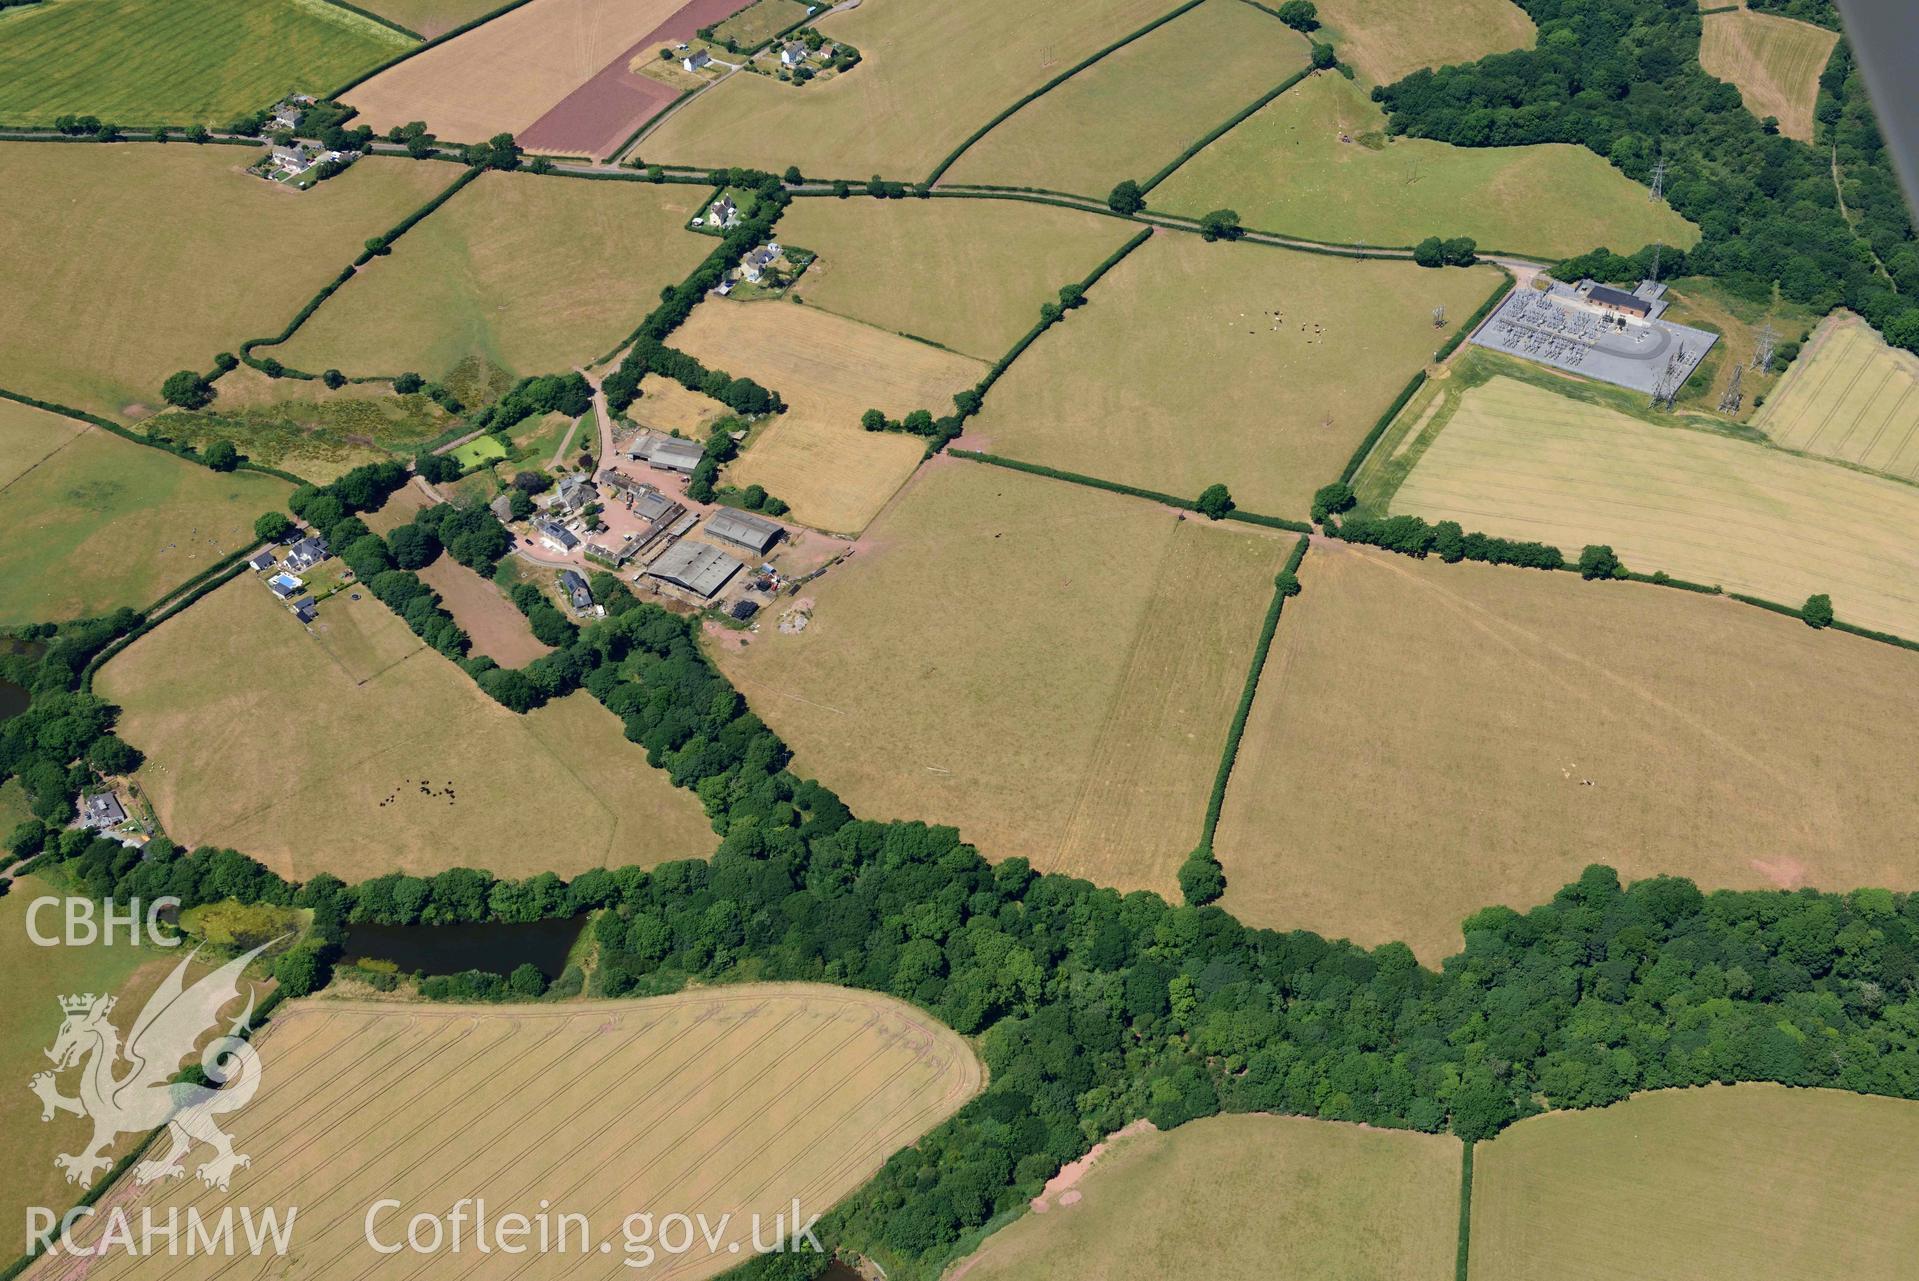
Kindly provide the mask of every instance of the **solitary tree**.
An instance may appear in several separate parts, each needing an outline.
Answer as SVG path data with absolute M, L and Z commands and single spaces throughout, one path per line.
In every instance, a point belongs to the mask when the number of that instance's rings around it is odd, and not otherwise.
M 397 377 L 394 381 L 393 386 L 395 392 L 402 395 L 416 393 L 420 391 L 424 384 L 424 380 L 418 373 L 406 372 Z
M 1201 849 L 1195 851 L 1182 865 L 1178 872 L 1178 879 L 1186 904 L 1200 906 L 1217 900 L 1224 892 L 1225 882 L 1222 866 L 1207 850 Z
M 1414 260 L 1419 266 L 1436 268 L 1444 265 L 1444 243 L 1436 236 L 1429 236 L 1417 244 L 1412 251 Z
M 1355 496 L 1347 484 L 1336 481 L 1322 487 L 1315 492 L 1312 502 L 1312 518 L 1315 523 L 1322 522 L 1329 513 L 1343 513 L 1355 505 Z
M 1239 213 L 1230 209 L 1218 209 L 1205 214 L 1200 221 L 1201 237 L 1208 242 L 1222 239 L 1227 240 L 1234 240 L 1243 235 Z
M 1831 599 L 1828 594 L 1821 593 L 1809 596 L 1801 610 L 1801 617 L 1808 626 L 1820 630 L 1831 625 L 1835 617 Z
M 257 518 L 252 529 L 259 540 L 269 542 L 280 542 L 290 533 L 293 527 L 287 516 L 278 511 L 268 511 Z
M 323 371 L 322 381 L 327 388 L 335 390 L 339 389 L 345 385 L 346 379 L 342 372 L 336 368 Z
M 875 408 L 864 411 L 860 420 L 863 429 L 870 432 L 884 431 L 888 420 L 883 412 Z
M 163 398 L 171 405 L 190 410 L 197 410 L 212 402 L 215 396 L 214 388 L 196 370 L 181 370 L 169 376 L 162 387 Z
M 1062 286 L 1059 291 L 1059 298 L 1061 306 L 1066 309 L 1071 309 L 1083 306 L 1086 300 L 1084 289 L 1080 284 L 1075 283 Z
M 1608 545 L 1586 545 L 1579 558 L 1578 565 L 1582 578 L 1590 580 L 1596 579 L 1625 577 L 1625 570 L 1614 550 Z
M 1211 519 L 1218 520 L 1232 510 L 1234 505 L 1226 485 L 1217 483 L 1207 487 L 1199 496 L 1195 504 L 1195 510 Z
M 1337 59 L 1335 51 L 1332 45 L 1321 42 L 1314 42 L 1311 49 L 1311 64 L 1316 69 L 1329 69 L 1336 65 Z
M 202 453 L 202 460 L 209 469 L 220 472 L 228 472 L 234 470 L 239 460 L 239 454 L 236 448 L 230 441 L 220 440 L 210 444 Z
M 1127 179 L 1120 182 L 1112 189 L 1107 202 L 1113 212 L 1123 215 L 1131 215 L 1137 213 L 1145 207 L 1144 196 L 1136 180 Z
M 1316 6 L 1308 0 L 1286 0 L 1277 8 L 1277 13 L 1281 20 L 1301 32 L 1315 30 L 1318 26 Z

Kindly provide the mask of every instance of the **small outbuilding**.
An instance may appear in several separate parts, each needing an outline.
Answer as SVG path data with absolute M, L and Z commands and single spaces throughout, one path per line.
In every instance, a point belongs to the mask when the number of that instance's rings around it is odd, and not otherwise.
M 1587 302 L 1602 310 L 1632 316 L 1639 319 L 1646 319 L 1651 311 L 1651 302 L 1634 294 L 1604 285 L 1594 284 L 1587 293 Z
M 317 616 L 317 602 L 310 596 L 295 602 L 292 608 L 294 613 L 302 623 L 311 624 Z

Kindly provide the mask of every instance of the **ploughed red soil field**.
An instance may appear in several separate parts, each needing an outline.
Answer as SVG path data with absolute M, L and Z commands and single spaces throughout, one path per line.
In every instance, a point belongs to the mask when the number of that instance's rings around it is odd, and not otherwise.
M 632 133 L 679 96 L 671 86 L 628 70 L 632 58 L 667 43 L 690 39 L 700 28 L 718 24 L 751 0 L 691 0 L 608 65 L 546 112 L 518 137 L 519 144 L 530 150 L 607 158 Z

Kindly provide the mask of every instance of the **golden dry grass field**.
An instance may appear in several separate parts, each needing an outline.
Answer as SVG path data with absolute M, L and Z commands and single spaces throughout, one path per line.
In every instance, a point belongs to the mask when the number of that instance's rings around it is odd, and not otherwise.
M 710 298 L 673 334 L 673 345 L 713 367 L 754 379 L 778 392 L 790 407 L 763 430 L 725 473 L 730 482 L 743 487 L 757 483 L 790 504 L 794 520 L 827 531 L 854 534 L 865 528 L 918 465 L 925 447 L 918 436 L 864 431 L 859 420 L 866 408 L 878 408 L 895 419 L 923 407 L 937 416 L 952 411 L 952 394 L 976 383 L 985 370 L 981 362 L 809 307 L 774 301 L 745 303 Z
M 1391 500 L 1390 509 L 1508 537 L 1546 541 L 1575 556 L 1585 543 L 1609 543 L 1631 570 L 1666 573 L 1796 606 L 1813 593 L 1829 593 L 1840 619 L 1871 628 L 1919 638 L 1919 548 L 1908 535 L 1919 523 L 1919 490 L 1910 485 L 1700 430 L 1657 426 L 1608 407 L 1500 376 L 1465 391 Z
M 500 8 L 504 0 L 377 0 L 374 4 L 363 6 L 430 39 Z
M 1661 318 L 1720 334 L 1720 341 L 1714 345 L 1694 375 L 1689 377 L 1676 402 L 1680 411 L 1695 410 L 1716 420 L 1754 421 L 1762 407 L 1759 402 L 1772 396 L 1783 375 L 1750 366 L 1766 324 L 1772 324 L 1776 342 L 1807 339 L 1820 317 L 1808 307 L 1780 298 L 1756 302 L 1738 296 L 1709 277 L 1690 276 L 1667 281 L 1669 306 Z M 1737 411 L 1724 415 L 1717 407 L 1737 368 L 1741 379 L 1742 404 Z
M 1737 86 L 1748 110 L 1757 117 L 1777 117 L 1781 134 L 1810 143 L 1814 135 L 1813 113 L 1818 91 L 1818 82 L 1840 33 L 1794 19 L 1742 10 L 1704 15 L 1699 60 L 1708 74 Z
M 1533 46 L 1536 27 L 1522 9 L 1508 0 L 1450 0 L 1442 13 L 1420 0 L 1320 0 L 1316 7 L 1322 27 L 1316 38 L 1332 41 L 1342 62 L 1350 63 L 1367 81 L 1386 85 L 1422 68 L 1474 61 L 1491 54 Z
M 1199 837 L 1210 787 L 1287 539 L 1185 518 L 1155 505 L 963 460 L 935 458 L 862 540 L 854 555 L 779 609 L 810 602 L 812 620 L 802 633 L 781 633 L 770 616 L 744 648 L 713 646 L 713 658 L 796 753 L 802 769 L 821 778 L 862 815 L 953 824 L 989 857 L 1027 856 L 1037 868 L 1087 877 L 1102 885 L 1176 893 L 1175 870 Z
M 458 864 L 516 876 L 705 856 L 717 842 L 696 799 L 645 764 L 643 752 L 625 742 L 619 720 L 580 694 L 521 718 L 492 702 L 461 670 L 421 643 L 382 603 L 344 592 L 324 602 L 311 632 L 274 601 L 263 583 L 248 574 L 206 597 L 123 652 L 99 672 L 95 690 L 124 709 L 120 732 L 149 758 L 138 776 L 168 833 L 184 844 L 239 847 L 293 880 L 325 870 L 350 881 L 395 870 L 425 875 Z M 602 756 L 622 767 L 615 787 L 606 780 Z
M 1384 1281 L 1435 1281 L 1449 1274 L 1456 1248 L 1461 1146 L 1451 1138 L 1290 1117 L 1254 1115 L 1208 1117 L 1165 1133 L 1150 1132 L 1118 1139 L 1080 1179 L 1071 1205 L 1049 1196 L 1045 1213 L 1031 1213 L 991 1236 L 963 1268 L 966 1281 L 1158 1281 L 1199 1260 L 1208 1281 L 1318 1281 L 1332 1277 Z
M 218 351 L 233 350 L 246 338 L 278 332 L 305 302 L 359 253 L 366 238 L 388 230 L 458 176 L 450 167 L 383 158 L 363 158 L 345 174 L 303 193 L 245 174 L 258 153 L 243 147 L 174 145 L 57 146 L 0 142 L 0 188 L 8 193 L 0 212 L 0 387 L 108 415 L 157 406 L 163 379 L 184 366 L 205 371 Z M 297 245 L 298 252 L 278 255 L 273 270 L 261 270 L 260 255 L 269 245 Z
M 641 425 L 669 433 L 676 431 L 691 438 L 701 439 L 712 424 L 730 413 L 725 405 L 702 394 L 687 389 L 677 382 L 649 372 L 642 379 L 640 386 L 641 396 L 628 411 L 628 416 Z
M 1890 1281 L 1911 1276 L 1919 1226 L 1909 1209 L 1919 1192 L 1919 1103 L 1759 1083 L 1649 1093 L 1603 1109 L 1525 1119 L 1475 1151 L 1470 1273 L 1474 1281 L 1618 1281 L 1732 1281 L 1763 1277 L 1770 1281 Z
M 714 27 L 714 40 L 723 43 L 731 38 L 743 49 L 759 44 L 808 17 L 808 6 L 797 0 L 756 0 Z
M 317 372 L 333 366 L 355 375 L 418 372 L 430 379 L 443 377 L 463 360 L 475 356 L 521 377 L 561 372 L 597 359 L 627 335 L 657 301 L 661 287 L 680 281 L 714 246 L 713 240 L 685 230 L 685 222 L 703 202 L 704 187 L 578 181 L 497 172 L 485 174 L 397 242 L 392 255 L 375 260 L 326 302 L 286 345 L 264 351 L 294 368 Z
M 1230 883 L 1223 905 L 1251 924 L 1311 930 L 1370 946 L 1401 939 L 1431 966 L 1460 949 L 1459 921 L 1486 905 L 1536 906 L 1594 862 L 1611 864 L 1628 880 L 1665 873 L 1693 877 L 1704 889 L 1814 886 L 1823 890 L 1913 883 L 1919 864 L 1907 835 L 1919 820 L 1919 799 L 1896 781 L 1919 747 L 1919 656 L 1727 601 L 1650 585 L 1584 582 L 1570 574 L 1418 560 L 1321 541 L 1305 560 L 1302 594 L 1286 606 L 1233 771 L 1215 845 Z
M 1919 358 L 1890 347 L 1864 320 L 1848 312 L 1838 312 L 1824 320 L 1752 422 L 1781 446 L 1859 464 L 1919 482 Z
M 379 133 L 414 120 L 423 120 L 441 139 L 462 143 L 482 142 L 501 132 L 521 133 L 585 81 L 596 75 L 683 5 L 684 0 L 536 0 L 381 72 L 341 97 L 361 112 L 356 122 L 369 124 Z
M 502 666 L 518 668 L 552 651 L 533 636 L 530 623 L 497 586 L 445 553 L 417 574 L 421 580 L 442 596 L 444 606 L 473 641 L 471 652 L 492 658 Z
M 108 612 L 122 606 L 142 608 L 170 588 L 252 541 L 252 524 L 263 512 L 282 509 L 291 488 L 286 482 L 253 472 L 217 473 L 159 450 L 129 442 L 101 429 L 8 401 L 0 401 L 0 435 L 7 442 L 0 456 L 0 624 L 69 619 Z
M 1452 332 L 1432 326 L 1432 309 L 1443 304 L 1456 325 L 1501 283 L 1493 269 L 1427 271 L 1406 262 L 1348 259 L 1162 232 L 1110 271 L 1088 294 L 1089 302 L 1034 343 L 993 387 L 968 434 L 991 452 L 1181 496 L 1195 496 L 1213 482 L 1226 482 L 1239 506 L 1249 511 L 1303 519 L 1315 489 L 1338 477 L 1346 460 L 1405 382 Z
M 1209 0 L 1098 62 L 1026 106 L 973 145 L 946 174 L 944 181 L 1037 187 L 1103 198 L 1116 182 L 1129 177 L 1143 181 L 1206 133 L 1307 65 L 1309 47 L 1299 34 L 1269 14 L 1239 0 Z
M 155 1183 L 126 1203 L 131 1214 L 192 1206 L 216 1219 L 222 1206 L 299 1205 L 288 1274 L 323 1281 L 363 1276 L 517 1278 L 652 1276 L 697 1281 L 737 1265 L 751 1249 L 751 1216 L 761 1216 L 764 1243 L 777 1237 L 773 1215 L 823 1212 L 981 1089 L 984 1071 L 965 1042 L 930 1016 L 889 997 L 814 985 L 764 984 L 705 989 L 654 999 L 468 1007 L 325 999 L 297 1002 L 276 1016 L 260 1036 L 261 1093 L 228 1120 L 237 1149 L 256 1158 L 222 1193 L 193 1178 Z M 366 1238 L 403 1243 L 413 1213 L 444 1214 L 461 1197 L 484 1199 L 488 1217 L 547 1214 L 554 1233 L 547 1251 L 530 1234 L 511 1252 L 478 1250 L 471 1217 L 460 1253 L 377 1254 Z M 637 1213 L 704 1215 L 716 1237 L 692 1250 L 646 1256 L 628 1247 L 623 1220 Z M 205 1256 L 166 1261 L 174 1278 L 227 1276 L 232 1259 Z M 146 1276 L 149 1262 L 123 1254 L 96 1263 L 92 1277 Z M 559 1243 L 563 1213 L 584 1221 Z M 397 1210 L 372 1211 L 384 1197 L 402 1201 Z
M 914 335 L 985 360 L 997 360 L 1038 321 L 1040 305 L 1056 298 L 1059 286 L 1080 280 L 1135 233 L 1135 228 L 1120 220 L 1054 206 L 1024 202 L 961 199 L 896 201 L 808 199 L 794 201 L 778 225 L 780 238 L 821 255 L 789 292 L 810 305 L 903 334 Z
M 344 7 L 314 0 L 55 0 L 26 8 L 0 11 L 0 123 L 47 127 L 61 114 L 92 114 L 126 127 L 201 123 L 216 127 L 269 105 L 296 86 L 319 95 L 414 45 L 411 39 Z
M 81 992 L 113 993 L 120 999 L 111 1021 L 125 1033 L 146 998 L 184 954 L 127 944 L 122 932 L 111 945 L 40 947 L 27 934 L 27 912 L 34 899 L 61 895 L 50 883 L 31 876 L 15 879 L 0 902 L 0 966 L 8 977 L 0 993 L 0 1068 L 15 1088 L 0 1091 L 0 1132 L 7 1134 L 9 1157 L 0 1167 L 0 1214 L 16 1226 L 24 1221 L 25 1206 L 42 1206 L 62 1213 L 78 1199 L 81 1190 L 67 1182 L 52 1160 L 57 1153 L 79 1151 L 92 1130 L 87 1121 L 64 1113 L 42 1122 L 40 1100 L 26 1086 L 31 1077 L 51 1067 L 43 1052 L 52 1045 L 64 1017 L 57 998 Z M 64 926 L 60 908 L 41 910 L 35 923 L 42 934 L 60 935 Z M 116 1158 L 132 1147 L 137 1137 L 128 1133 L 110 1151 Z M 72 1076 L 60 1082 L 64 1093 L 72 1092 Z
M 640 140 L 638 151 L 649 161 L 698 165 L 747 165 L 778 172 L 795 163 L 809 177 L 861 179 L 875 172 L 908 178 L 927 174 L 978 127 L 1054 76 L 1172 9 L 1176 0 L 1060 0 L 1039 7 L 1016 0 L 982 0 L 959 6 L 938 0 L 877 0 L 818 21 L 821 34 L 859 47 L 865 60 L 849 74 L 799 89 L 762 75 L 735 75 L 689 103 Z M 1195 136 L 1219 121 L 1197 125 Z
M 1152 208 L 1196 217 L 1223 206 L 1237 210 L 1248 227 L 1336 243 L 1411 245 L 1429 235 L 1474 237 L 1481 248 L 1559 258 L 1606 245 L 1627 253 L 1654 241 L 1685 247 L 1698 240 L 1699 231 L 1592 151 L 1569 143 L 1474 149 L 1385 134 L 1385 116 L 1363 88 L 1332 71 L 1310 76 L 1192 158 L 1148 196 Z

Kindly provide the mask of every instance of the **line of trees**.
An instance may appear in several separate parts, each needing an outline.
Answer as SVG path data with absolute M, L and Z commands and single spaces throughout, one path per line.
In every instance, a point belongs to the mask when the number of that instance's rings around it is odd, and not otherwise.
M 1349 515 L 1343 522 L 1328 514 L 1324 519 L 1325 533 L 1349 542 L 1370 545 L 1418 558 L 1432 554 L 1451 564 L 1463 560 L 1554 570 L 1566 567 L 1565 555 L 1556 547 L 1541 542 L 1508 539 L 1464 530 L 1458 522 L 1447 520 L 1431 525 L 1418 516 L 1405 514 L 1381 518 Z

